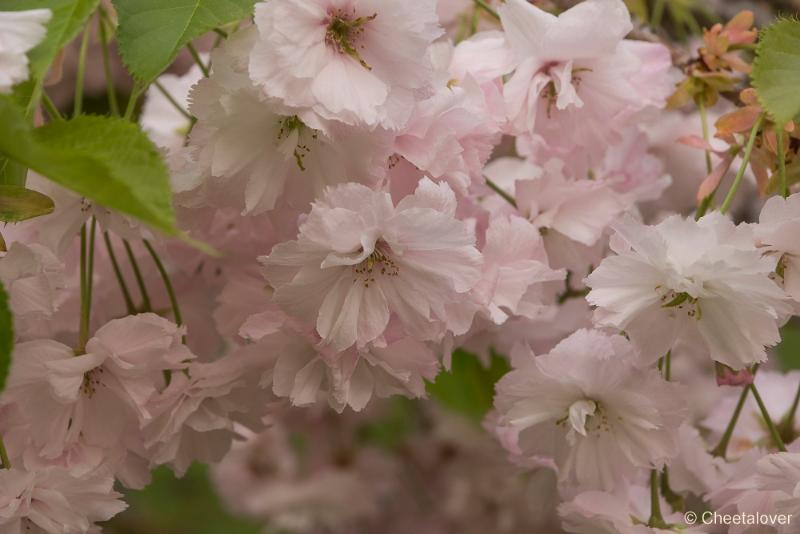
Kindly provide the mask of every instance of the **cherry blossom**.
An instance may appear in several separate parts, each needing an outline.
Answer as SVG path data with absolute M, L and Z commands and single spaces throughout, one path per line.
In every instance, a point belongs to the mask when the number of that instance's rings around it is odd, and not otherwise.
M 622 40 L 632 29 L 629 12 L 622 0 L 588 0 L 564 12 L 557 17 L 523 0 L 509 0 L 499 10 L 507 38 L 514 53 L 515 72 L 504 88 L 507 110 L 514 132 L 523 135 L 522 142 L 544 150 L 552 156 L 571 156 L 589 163 L 596 163 L 606 145 L 619 142 L 621 131 L 648 110 L 662 107 L 671 89 L 670 79 L 666 76 L 670 63 L 668 50 L 659 44 Z
M 325 342 L 338 350 L 375 341 L 383 334 L 392 316 L 397 317 L 409 332 L 424 339 L 439 338 L 446 330 L 457 331 L 468 327 L 450 311 L 479 280 L 481 257 L 474 245 L 475 237 L 466 224 L 454 218 L 456 205 L 454 193 L 446 184 L 437 185 L 425 178 L 414 192 L 394 206 L 389 195 L 357 184 L 349 184 L 327 189 L 322 200 L 314 204 L 308 218 L 301 226 L 298 240 L 278 244 L 269 255 L 261 258 L 267 279 L 275 289 L 275 301 L 288 312 L 312 324 Z
M 621 336 L 604 334 L 594 330 L 578 330 L 545 355 L 535 356 L 525 347 L 517 348 L 522 352 L 514 356 L 515 369 L 498 381 L 495 406 L 499 413 L 497 433 L 505 447 L 514 455 L 522 459 L 555 463 L 561 483 L 578 485 L 582 488 L 609 490 L 638 468 L 658 467 L 677 453 L 676 431 L 683 419 L 685 408 L 679 400 L 682 387 L 664 381 L 654 370 L 639 370 L 636 366 L 637 355 L 633 346 Z
M 399 129 L 405 125 L 411 116 L 415 102 L 415 91 L 423 89 L 432 81 L 433 69 L 426 59 L 427 48 L 443 31 L 438 26 L 434 2 L 426 1 L 407 3 L 388 0 L 284 0 L 270 1 L 257 4 L 255 21 L 260 34 L 250 57 L 250 74 L 265 94 L 296 110 L 300 119 L 316 128 L 316 117 L 371 128 Z
M 673 215 L 655 226 L 646 226 L 629 219 L 612 224 L 616 234 L 610 246 L 618 255 L 607 257 L 585 281 L 592 288 L 586 299 L 598 308 L 595 317 L 599 324 L 624 330 L 641 351 L 644 359 L 651 362 L 667 353 L 679 337 L 699 334 L 712 359 L 737 369 L 765 360 L 765 347 L 774 345 L 780 339 L 778 328 L 790 311 L 786 296 L 770 278 L 775 262 L 762 256 L 755 248 L 752 228 L 736 225 L 719 213 L 711 213 L 697 222 Z M 655 331 L 651 327 L 654 320 L 662 326 Z

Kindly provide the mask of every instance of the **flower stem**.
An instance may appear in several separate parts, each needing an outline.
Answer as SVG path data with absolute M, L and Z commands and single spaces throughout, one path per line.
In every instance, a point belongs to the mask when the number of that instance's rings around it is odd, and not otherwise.
M 697 106 L 700 114 L 702 133 L 704 141 L 709 142 L 709 130 L 704 95 L 700 94 L 695 100 Z M 702 199 L 695 216 L 695 219 L 698 220 L 703 217 L 710 207 L 716 193 L 716 189 Z M 706 171 L 707 175 L 710 175 L 713 169 L 709 150 L 705 147 L 704 151 L 705 155 Z
M 137 82 L 134 86 L 129 98 L 124 115 L 124 120 L 131 120 L 133 116 L 139 96 L 143 93 L 146 88 L 144 85 Z
M 728 446 L 749 392 L 749 387 L 745 386 L 742 391 L 734 411 L 723 435 L 718 444 L 710 452 L 713 456 L 725 458 Z
M 81 228 L 80 233 L 80 293 L 79 339 L 75 353 L 79 355 L 84 353 L 85 345 L 88 340 L 88 323 L 86 320 L 87 314 L 86 309 L 88 300 L 87 299 L 87 239 L 86 224 L 84 223 Z
M 73 116 L 79 116 L 82 112 L 86 59 L 89 41 L 91 25 L 87 23 L 84 29 L 81 41 L 79 55 L 76 78 L 76 82 L 74 94 L 74 105 Z
M 702 135 L 705 142 L 708 143 L 710 139 L 704 95 L 701 94 L 696 100 L 696 102 L 699 112 L 701 120 Z M 709 175 L 713 171 L 710 152 L 707 147 L 704 150 L 705 156 L 706 170 Z
M 784 143 L 785 139 L 785 132 L 783 128 L 777 128 L 776 131 L 778 170 L 781 195 L 786 199 L 789 195 L 789 190 L 787 182 L 785 163 Z
M 63 120 L 63 117 L 52 100 L 46 92 L 42 92 L 42 103 L 49 116 L 51 121 L 56 121 Z
M 0 439 L 0 466 L 5 469 L 11 469 L 11 465 L 5 445 L 1 436 Z
M 666 2 L 666 0 L 656 0 L 653 10 L 650 25 L 654 28 L 659 28 L 662 20 Z
M 772 420 L 762 399 L 754 383 L 749 386 L 757 403 L 774 443 L 780 452 L 786 452 L 786 448 L 780 435 Z
M 800 384 L 799 384 L 792 404 L 789 410 L 783 418 L 780 424 L 779 431 L 781 436 L 785 443 L 793 441 L 796 437 L 795 432 L 795 421 L 798 405 L 800 402 Z
M 169 276 L 159 256 L 149 241 L 145 239 L 143 242 L 151 256 L 161 276 L 169 297 L 174 316 L 175 321 L 178 326 L 183 325 L 182 317 L 178 301 L 172 284 Z
M 183 107 L 166 89 L 161 83 L 156 80 L 154 83 L 155 86 L 176 110 L 183 115 L 183 116 L 191 121 L 195 120 L 193 116 L 186 110 Z
M 35 112 L 38 108 L 43 94 L 43 77 L 39 77 L 34 83 L 31 98 L 26 109 L 26 118 L 33 122 L 35 116 Z
M 474 3 L 495 19 L 499 21 L 500 17 L 497 11 L 492 8 L 485 0 L 474 0 Z
M 103 236 L 107 251 L 109 255 L 112 267 L 122 292 L 128 314 L 136 314 L 136 309 L 118 263 L 108 232 L 104 232 Z
M 76 354 L 83 354 L 89 337 L 89 331 L 91 312 L 93 278 L 94 258 L 94 250 L 96 231 L 96 219 L 92 217 L 87 246 L 87 237 L 86 224 L 82 225 L 80 237 L 81 242 L 80 261 L 80 291 L 81 301 L 80 308 L 79 339 Z
M 741 183 L 743 177 L 750 159 L 757 135 L 764 119 L 764 113 L 761 113 L 752 128 L 750 134 L 744 153 L 742 156 L 742 162 L 731 187 L 720 209 L 720 213 L 726 213 L 730 207 Z
M 517 208 L 517 204 L 514 198 L 495 183 L 490 179 L 488 177 L 484 177 L 487 186 L 499 195 L 511 205 L 516 209 Z
M 192 43 L 187 43 L 186 47 L 192 57 L 203 73 L 204 77 L 208 78 L 210 75 L 209 67 L 205 65 L 200 56 L 198 52 Z
M 139 287 L 142 299 L 142 307 L 145 312 L 149 312 L 152 311 L 152 307 L 148 292 L 142 275 L 139 266 L 129 242 L 123 239 L 123 244 L 132 267 L 137 283 Z
M 648 527 L 653 528 L 663 528 L 667 526 L 663 518 L 660 505 L 659 484 L 658 470 L 652 469 L 650 475 L 651 505 L 651 514 L 647 524 Z
M 666 381 L 671 381 L 671 350 L 669 350 L 664 357 L 661 358 L 658 363 L 658 368 L 661 372 L 663 377 Z
M 87 284 L 87 306 L 86 315 L 87 313 L 86 323 L 88 326 L 91 313 L 93 290 L 93 280 L 96 234 L 96 229 L 97 223 L 95 217 L 92 217 L 89 236 L 88 257 L 88 263 L 86 280 Z
M 117 98 L 111 67 L 110 56 L 108 42 L 108 35 L 106 25 L 108 17 L 103 7 L 100 7 L 100 17 L 98 17 L 98 26 L 101 43 L 103 60 L 103 65 L 106 84 L 107 97 L 111 113 L 115 116 L 120 116 L 119 104 Z

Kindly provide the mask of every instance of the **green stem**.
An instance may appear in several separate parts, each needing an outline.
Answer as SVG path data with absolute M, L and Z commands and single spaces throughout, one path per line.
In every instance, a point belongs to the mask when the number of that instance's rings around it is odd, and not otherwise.
M 794 423 L 798 406 L 800 403 L 800 383 L 798 386 L 792 405 L 781 423 L 780 433 L 785 442 L 794 441 L 795 433 Z
M 141 293 L 142 301 L 142 306 L 145 312 L 149 312 L 152 311 L 152 305 L 139 266 L 129 242 L 123 239 L 123 244 L 130 262 Z
M 101 16 L 98 19 L 98 26 L 101 43 L 103 60 L 103 66 L 106 84 L 107 96 L 111 113 L 115 116 L 120 116 L 119 104 L 117 98 L 113 77 L 113 73 L 111 69 L 110 55 L 108 43 L 108 35 L 106 25 L 107 15 L 101 6 L 100 11 Z
M 109 255 L 112 267 L 122 292 L 128 314 L 136 314 L 136 309 L 118 263 L 108 232 L 106 230 L 103 235 L 107 251 Z
M 742 162 L 731 187 L 720 209 L 720 213 L 726 213 L 730 207 L 741 183 L 743 177 L 750 159 L 758 132 L 764 120 L 764 113 L 761 113 L 752 128 L 750 134 L 744 153 L 742 156 Z
M 725 458 L 728 446 L 732 437 L 734 430 L 739 418 L 749 392 L 750 388 L 747 386 L 743 387 L 743 388 L 732 416 L 719 442 L 710 452 L 713 456 Z
M 780 452 L 786 452 L 786 448 L 780 435 L 772 420 L 762 399 L 754 383 L 749 386 L 761 412 L 763 418 L 767 426 L 774 443 Z
M 59 121 L 64 119 L 63 115 L 60 112 L 52 100 L 46 92 L 42 92 L 42 103 L 45 109 L 50 117 L 51 121 Z
M 192 43 L 188 43 L 186 46 L 190 54 L 194 60 L 201 70 L 203 74 L 206 78 L 210 76 L 210 72 L 208 66 L 205 65 L 200 56 L 198 52 L 195 48 Z
M 84 29 L 81 41 L 78 62 L 74 95 L 74 107 L 73 116 L 79 116 L 82 112 L 85 73 L 86 59 L 89 41 L 91 25 L 87 23 Z
M 501 20 L 499 15 L 497 11 L 492 8 L 485 0 L 473 0 L 476 5 L 482 9 L 492 17 L 497 20 Z
M 666 0 L 656 0 L 653 10 L 651 21 L 651 26 L 654 28 L 660 28 L 661 22 L 662 20 L 666 2 Z
M 139 96 L 143 93 L 145 89 L 144 85 L 137 82 L 134 86 L 129 98 L 124 115 L 124 120 L 131 120 L 133 116 Z
M 154 83 L 155 86 L 176 110 L 182 114 L 186 118 L 193 122 L 194 118 L 188 111 L 186 111 L 183 107 L 164 87 L 161 83 L 156 80 Z
M 151 256 L 161 276 L 169 297 L 174 316 L 175 321 L 178 326 L 183 325 L 182 317 L 178 301 L 172 284 L 169 276 L 159 256 L 149 241 L 145 239 L 143 242 Z
M 93 294 L 93 281 L 96 234 L 97 223 L 95 217 L 92 216 L 89 236 L 88 259 L 87 273 L 86 278 L 87 288 L 86 295 L 87 299 L 86 312 L 86 317 L 85 322 L 87 326 L 87 334 L 90 323 Z
M 651 514 L 647 524 L 648 527 L 655 528 L 662 528 L 666 526 L 666 524 L 661 513 L 659 489 L 658 470 L 652 469 L 650 475 L 651 503 Z
M 32 91 L 32 95 L 27 107 L 26 112 L 26 118 L 30 119 L 32 123 L 34 118 L 35 112 L 39 105 L 42 97 L 43 91 L 43 78 L 40 77 L 35 81 L 34 86 Z
M 710 137 L 708 125 L 707 114 L 705 103 L 705 98 L 702 93 L 696 100 L 696 102 L 699 112 L 701 120 L 702 135 L 705 142 L 709 144 Z M 706 168 L 707 175 L 711 173 L 713 169 L 710 152 L 708 148 L 704 148 Z
M 7 469 L 11 469 L 11 465 L 5 445 L 1 436 L 0 438 L 0 460 L 2 468 Z
M 484 177 L 486 185 L 489 187 L 500 196 L 516 209 L 517 208 L 517 204 L 514 198 L 501 188 L 488 177 Z
M 789 190 L 787 182 L 785 163 L 784 143 L 785 137 L 785 132 L 783 128 L 776 128 L 777 152 L 779 180 L 781 195 L 786 199 L 789 195 Z
M 75 352 L 78 355 L 84 354 L 85 349 L 85 345 L 88 340 L 88 334 L 89 328 L 87 319 L 88 315 L 87 304 L 88 304 L 87 293 L 87 239 L 86 224 L 84 223 L 81 228 L 80 235 L 80 305 L 79 328 L 79 334 L 78 345 Z

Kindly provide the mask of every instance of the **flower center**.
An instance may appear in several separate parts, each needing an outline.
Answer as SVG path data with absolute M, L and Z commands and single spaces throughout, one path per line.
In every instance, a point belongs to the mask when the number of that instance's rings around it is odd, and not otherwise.
M 581 399 L 571 404 L 565 416 L 556 421 L 556 425 L 570 429 L 566 438 L 573 443 L 577 438 L 576 433 L 585 437 L 592 433 L 599 433 L 611 431 L 608 416 L 601 403 L 590 399 Z
M 102 385 L 101 377 L 105 370 L 101 367 L 97 367 L 84 374 L 81 390 L 88 398 L 92 398 L 95 393 L 98 386 Z
M 655 288 L 660 295 L 661 308 L 672 308 L 676 310 L 685 312 L 688 317 L 699 320 L 702 316 L 702 309 L 697 297 L 692 297 L 688 292 L 677 292 L 671 289 L 667 289 L 660 285 Z
M 354 14 L 348 14 L 338 9 L 331 11 L 325 39 L 327 45 L 331 46 L 339 53 L 348 55 L 358 61 L 362 66 L 368 70 L 373 70 L 361 56 L 358 50 L 360 42 L 364 32 L 364 28 L 367 23 L 377 17 L 377 13 L 370 16 L 354 18 Z M 360 48 L 365 48 L 362 44 Z
M 294 158 L 301 171 L 305 171 L 304 159 L 311 151 L 311 147 L 302 140 L 304 136 L 308 131 L 312 140 L 317 140 L 319 132 L 315 129 L 309 128 L 296 116 L 286 117 L 279 120 L 279 129 L 277 137 L 279 144 L 279 150 L 288 156 L 290 153 Z
M 559 63 L 555 62 L 551 62 L 542 67 L 539 71 L 546 73 L 550 80 L 540 93 L 540 97 L 545 100 L 547 105 L 546 110 L 547 117 L 551 118 L 552 109 L 558 99 L 559 91 L 564 89 L 558 86 L 564 82 L 562 81 L 557 82 L 558 78 L 555 74 L 551 72 Z M 572 68 L 570 82 L 573 87 L 576 95 L 581 84 L 582 80 L 581 74 L 585 72 L 591 72 L 592 69 L 583 67 Z
M 353 271 L 356 275 L 355 281 L 360 281 L 367 287 L 376 281 L 375 275 L 398 276 L 399 272 L 398 266 L 389 256 L 389 247 L 384 241 L 378 241 L 373 252 L 359 264 L 353 266 Z

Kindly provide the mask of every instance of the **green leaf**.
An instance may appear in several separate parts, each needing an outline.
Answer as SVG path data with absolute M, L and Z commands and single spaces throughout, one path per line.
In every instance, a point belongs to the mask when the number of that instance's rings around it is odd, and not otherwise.
M 168 171 L 157 149 L 137 125 L 119 118 L 107 117 L 81 116 L 68 121 L 57 121 L 36 129 L 31 129 L 19 108 L 8 97 L 0 97 L 0 153 L 65 187 L 105 207 L 131 216 L 168 234 L 176 235 L 174 212 L 171 205 L 171 194 Z
M 8 303 L 8 296 L 1 282 L 0 285 L 0 393 L 4 389 L 11 363 L 11 357 L 14 344 L 14 339 L 12 315 Z
M 636 16 L 638 18 L 643 21 L 649 21 L 649 13 L 647 4 L 646 0 L 625 0 L 625 3 L 632 15 Z
M 777 124 L 784 125 L 800 113 L 800 21 L 792 19 L 780 19 L 762 31 L 751 76 L 753 85 L 757 90 L 758 97 L 762 106 Z
M 494 385 L 510 368 L 506 359 L 493 353 L 488 369 L 483 365 L 477 356 L 459 349 L 453 353 L 451 372 L 441 372 L 437 377 L 436 381 L 427 385 L 427 392 L 435 399 L 445 406 L 476 421 L 480 422 L 493 405 Z
M 164 465 L 154 470 L 152 483 L 143 490 L 127 492 L 126 499 L 131 506 L 104 525 L 104 532 L 123 533 L 156 533 L 227 534 L 259 534 L 265 532 L 263 523 L 256 520 L 236 517 L 231 514 L 222 503 L 208 474 L 209 470 L 208 466 L 195 462 L 189 468 L 184 477 L 179 479 Z M 265 465 L 271 465 L 266 460 Z
M 26 180 L 27 168 L 19 164 L 4 157 L 0 157 L 0 185 L 7 185 L 24 186 Z
M 394 396 L 387 400 L 382 414 L 380 418 L 362 423 L 356 430 L 356 436 L 361 442 L 373 445 L 389 450 L 396 450 L 401 448 L 413 432 L 419 428 L 421 424 L 418 404 L 413 400 L 400 396 Z
M 800 369 L 800 322 L 794 319 L 781 328 L 780 332 L 781 336 L 781 341 L 775 348 L 777 367 L 784 372 Z
M 0 184 L 0 221 L 7 222 L 18 222 L 48 214 L 52 212 L 54 208 L 53 200 L 47 196 L 39 192 L 27 189 L 23 187 L 12 185 L 4 185 Z
M 46 37 L 40 44 L 28 53 L 32 77 L 37 80 L 43 78 L 60 50 L 77 35 L 98 4 L 100 0 L 1 0 L 0 5 L 0 11 L 14 11 L 46 8 L 51 10 L 52 16 L 48 25 Z
M 117 34 L 121 56 L 132 74 L 142 82 L 149 82 L 166 69 L 174 60 L 180 50 L 194 39 L 215 28 L 250 17 L 256 0 L 112 0 L 117 12 L 119 23 Z

